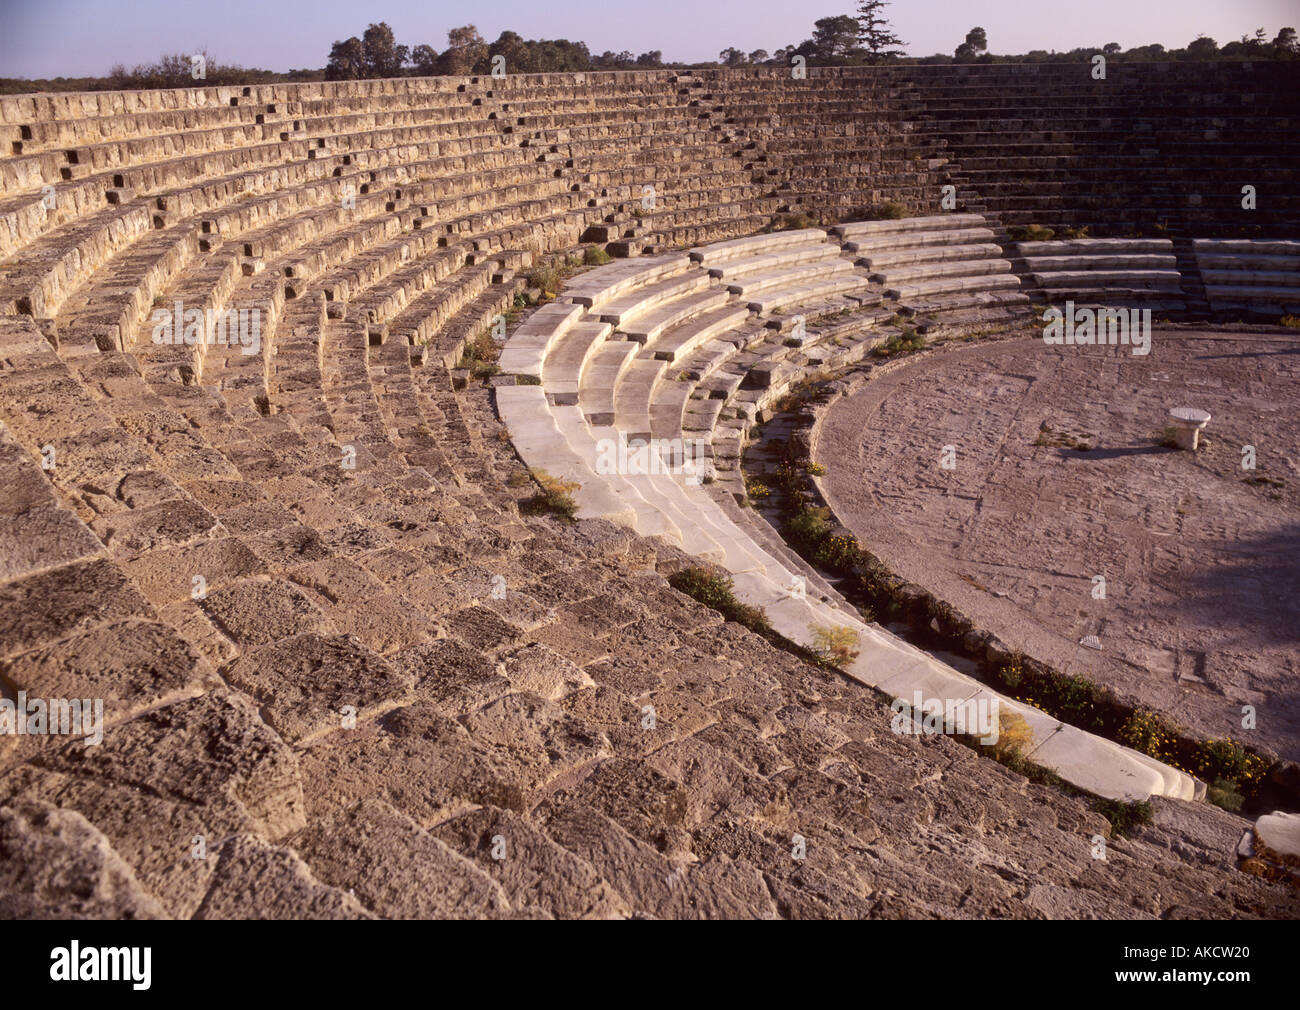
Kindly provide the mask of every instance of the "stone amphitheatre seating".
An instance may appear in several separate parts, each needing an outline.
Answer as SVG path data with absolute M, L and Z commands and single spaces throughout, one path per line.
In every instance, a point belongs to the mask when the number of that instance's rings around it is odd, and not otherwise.
M 1201 803 L 1117 848 L 1124 877 L 1093 874 L 1086 838 L 1109 827 L 1080 799 L 1036 785 L 948 739 L 900 738 L 863 685 L 780 650 L 672 589 L 666 578 L 703 558 L 719 565 L 797 641 L 813 622 L 854 624 L 867 644 L 853 675 L 890 692 L 917 682 L 974 696 L 981 687 L 856 617 L 738 498 L 744 435 L 798 377 L 850 363 L 883 339 L 877 327 L 899 307 L 871 271 L 911 270 L 897 288 L 937 282 L 917 303 L 960 304 L 943 263 L 960 263 L 982 292 L 1021 298 L 989 247 L 988 235 L 941 249 L 925 216 L 938 213 L 939 184 L 958 170 L 935 113 L 945 77 L 924 68 L 873 72 L 519 75 L 0 97 L 0 625 L 0 691 L 104 699 L 106 731 L 102 747 L 45 736 L 0 737 L 0 915 L 122 916 L 777 916 L 1120 914 L 1141 894 L 1148 915 L 1177 902 L 1200 915 L 1285 914 L 1287 905 L 1210 854 L 1197 866 L 1176 855 L 1183 817 L 1230 835 L 1236 820 Z M 1106 795 L 1195 796 L 1192 780 L 1028 711 L 1038 757 Z M 514 328 L 490 385 L 471 375 L 463 356 L 525 293 L 538 260 L 597 242 L 629 257 L 576 277 Z M 840 219 L 889 200 L 914 213 L 914 258 L 869 267 L 799 215 Z M 707 455 L 694 474 L 596 474 L 601 438 L 700 440 Z M 161 343 L 156 329 L 179 301 L 185 311 L 257 314 L 251 341 Z M 579 483 L 580 521 L 570 526 L 521 508 L 535 493 L 525 463 Z M 1272 79 L 1259 81 L 1259 124 L 1284 116 Z M 1033 73 L 1072 116 L 1074 85 Z M 1000 189 L 992 191 L 979 225 L 999 238 Z M 1240 114 L 1233 90 L 1203 108 L 1205 116 Z M 499 833 L 516 856 L 497 866 L 483 847 Z M 794 832 L 812 840 L 810 863 L 788 859 Z M 1227 209 L 1207 204 L 1206 235 L 1227 229 Z M 1085 191 L 1071 179 L 1053 198 L 1066 210 Z
M 860 255 L 859 265 L 870 272 L 871 279 L 883 286 L 887 297 L 907 303 L 941 304 L 951 308 L 960 304 L 1005 305 L 1028 301 L 1019 291 L 1020 279 L 1011 272 L 1011 264 L 1004 256 L 985 220 L 980 214 L 954 214 L 889 221 L 860 222 L 837 226 L 831 230 L 843 240 L 846 250 Z
M 515 361 L 542 385 L 498 385 L 497 407 L 526 463 L 576 483 L 580 514 L 613 520 L 646 535 L 663 535 L 730 573 L 742 600 L 763 608 L 779 633 L 811 648 L 817 627 L 849 627 L 859 634 L 863 649 L 848 670 L 856 679 L 906 700 L 918 689 L 928 696 L 972 698 L 988 689 L 874 626 L 865 625 L 831 590 L 819 601 L 796 589 L 816 576 L 787 552 L 774 552 L 754 521 L 727 509 L 703 487 L 703 467 L 674 465 L 661 448 L 666 442 L 674 451 L 693 436 L 713 434 L 719 416 L 752 372 L 779 359 L 779 343 L 751 325 L 750 313 L 765 314 L 762 302 L 732 308 L 708 300 L 708 275 L 690 267 L 753 263 L 751 268 L 725 271 L 724 281 L 783 275 L 781 304 L 813 308 L 846 282 L 805 274 L 804 256 L 824 245 L 825 233 L 810 230 L 722 242 L 658 261 L 595 270 L 582 279 L 580 302 L 557 303 L 533 316 L 516 357 L 513 337 L 501 359 L 507 372 Z M 1079 786 L 1115 797 L 1170 795 L 1186 799 L 1203 797 L 1205 786 L 1184 773 L 1050 719 L 1038 711 L 1003 698 L 999 701 L 1026 717 L 1035 736 L 1029 754 Z M 680 348 L 701 346 L 700 333 L 717 346 L 695 372 L 674 376 L 667 368 Z M 693 391 L 729 362 L 740 381 L 725 383 L 720 397 L 697 398 Z M 611 316 L 669 320 L 666 326 L 612 330 Z M 645 447 L 621 466 L 609 466 L 610 447 Z M 785 386 L 769 369 L 757 383 L 769 396 Z M 561 405 L 548 392 L 553 380 L 567 399 L 576 383 L 577 404 Z M 889 235 L 884 229 L 850 230 L 846 234 Z M 762 398 L 745 403 L 751 420 Z M 658 407 L 658 433 L 651 417 Z M 743 296 L 744 282 L 731 287 Z
M 1300 314 L 1300 242 L 1289 241 L 1196 239 L 1193 243 L 1197 264 L 1211 307 L 1220 312 L 1246 311 L 1275 316 L 1283 313 Z
M 1159 310 L 1181 311 L 1185 306 L 1182 289 L 1182 278 L 1170 239 L 1075 239 L 1052 241 L 1018 242 L 1015 248 L 1023 259 L 1026 273 L 1033 283 L 1032 298 L 1059 304 L 1069 299 L 1081 304 L 1103 303 L 1110 305 L 1133 303 Z
M 1195 64 L 1123 64 L 1110 60 L 1103 80 L 1094 79 L 1084 68 L 1059 64 L 1034 65 L 1011 75 L 992 66 L 911 68 L 899 98 L 913 102 L 914 138 L 930 137 L 955 167 L 951 180 L 967 209 L 995 213 L 1004 225 L 1087 226 L 1116 235 L 1141 233 L 1160 223 L 1172 237 L 1240 233 L 1237 229 L 1279 221 L 1300 219 L 1295 185 L 1300 145 L 1295 128 L 1300 108 L 1295 89 L 1296 69 L 1283 62 Z M 1252 215 L 1241 212 L 1242 184 L 1269 192 L 1269 210 Z

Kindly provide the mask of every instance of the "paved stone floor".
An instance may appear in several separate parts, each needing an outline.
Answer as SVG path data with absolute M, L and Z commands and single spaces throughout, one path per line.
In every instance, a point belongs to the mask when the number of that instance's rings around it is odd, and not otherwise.
M 822 482 L 838 515 L 898 573 L 936 592 L 1008 642 L 1068 672 L 1089 676 L 1207 736 L 1233 735 L 1295 760 L 1300 753 L 1300 514 L 1300 340 L 1260 333 L 1156 331 L 1150 356 L 1133 356 L 1128 348 L 1050 347 L 1037 337 L 937 351 L 876 380 L 832 409 L 822 426 L 817 458 L 830 470 Z M 1208 410 L 1213 416 L 1196 455 L 1159 446 L 1169 407 L 1186 405 Z M 1256 706 L 1258 729 L 1242 729 L 1242 706 Z M 1256 469 L 1242 469 L 1244 446 L 1255 447 Z M 940 464 L 945 445 L 953 447 L 954 469 Z M 1097 636 L 1101 651 L 1079 645 L 1086 636 Z

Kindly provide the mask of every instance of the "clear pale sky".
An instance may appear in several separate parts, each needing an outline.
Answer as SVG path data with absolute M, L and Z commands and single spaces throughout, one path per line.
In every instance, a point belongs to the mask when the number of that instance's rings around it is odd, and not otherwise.
M 441 52 L 448 28 L 473 22 L 489 42 L 507 28 L 527 38 L 563 38 L 587 43 L 592 52 L 662 50 L 666 60 L 712 61 L 723 47 L 771 50 L 809 38 L 817 17 L 852 13 L 857 0 L 792 3 L 788 0 L 495 0 L 477 3 L 413 0 L 360 3 L 355 0 L 0 0 L 0 77 L 102 76 L 114 63 L 149 63 L 164 54 L 205 48 L 216 60 L 278 71 L 324 66 L 331 42 L 362 33 L 369 22 L 388 21 L 402 44 L 428 43 Z M 1300 26 L 1296 0 L 1083 0 L 1065 5 L 1047 0 L 976 0 L 960 4 L 939 0 L 898 0 L 886 11 L 912 56 L 951 52 L 972 25 L 985 27 L 992 52 L 1022 52 L 1032 49 L 1063 50 L 1115 41 L 1126 47 L 1157 42 L 1174 49 L 1205 33 L 1223 44 L 1263 26 L 1271 39 L 1282 26 Z

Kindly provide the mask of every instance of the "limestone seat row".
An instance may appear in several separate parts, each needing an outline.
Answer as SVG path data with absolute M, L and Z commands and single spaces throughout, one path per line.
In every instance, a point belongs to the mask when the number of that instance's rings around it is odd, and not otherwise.
M 730 572 L 741 600 L 764 608 L 775 629 L 794 641 L 811 645 L 817 626 L 848 626 L 858 633 L 862 651 L 849 670 L 852 677 L 909 700 L 913 690 L 962 700 L 988 693 L 981 685 L 877 627 L 860 621 L 840 600 L 825 594 L 819 599 L 793 588 L 806 582 L 803 565 L 737 520 L 706 485 L 717 475 L 710 460 L 692 458 L 684 449 L 694 435 L 717 446 L 713 431 L 725 405 L 745 393 L 751 419 L 759 402 L 779 391 L 797 371 L 781 363 L 793 351 L 764 327 L 752 329 L 749 311 L 737 312 L 728 329 L 700 325 L 710 311 L 685 312 L 709 289 L 690 279 L 724 263 L 753 263 L 763 277 L 785 250 L 800 271 L 799 250 L 825 242 L 825 233 L 811 230 L 726 241 L 692 251 L 688 258 L 673 255 L 593 270 L 579 281 L 578 301 L 558 301 L 535 312 L 510 338 L 500 360 L 504 372 L 540 380 L 542 385 L 498 385 L 496 404 L 522 457 L 529 465 L 575 483 L 580 515 L 602 516 L 646 534 L 666 536 L 700 559 Z M 1192 800 L 1197 788 L 1192 778 L 1119 746 L 1061 724 L 1026 705 L 998 699 L 1023 714 L 1034 733 L 1034 757 L 1080 786 L 1104 795 L 1131 798 L 1166 794 Z M 635 314 L 637 293 L 642 291 L 651 317 L 679 306 L 684 317 L 656 332 L 647 329 L 645 344 L 616 338 L 614 324 L 600 314 L 600 304 L 617 301 L 619 313 Z M 705 339 L 683 342 L 692 349 L 682 361 L 696 366 L 674 377 L 655 349 L 682 328 L 705 334 Z M 757 389 L 742 391 L 750 374 L 761 374 Z M 887 231 L 875 226 L 858 234 Z M 817 286 L 803 279 L 806 292 Z M 673 450 L 653 439 L 667 439 Z
M 872 281 L 884 286 L 886 296 L 906 303 L 912 301 L 926 302 L 947 296 L 976 297 L 1017 294 L 1021 282 L 1011 271 L 1011 265 L 992 241 L 994 234 L 981 214 L 956 213 L 947 215 L 849 223 L 831 229 L 844 244 L 846 250 L 857 255 L 859 264 L 870 270 Z
M 1193 246 L 1197 266 L 1212 308 L 1217 311 L 1245 311 L 1273 315 L 1300 313 L 1300 240 L 1232 240 L 1194 239 Z
M 1025 263 L 1027 275 L 1034 285 L 1033 293 L 1036 298 L 1056 304 L 1069 300 L 1110 304 L 1136 303 L 1166 309 L 1180 310 L 1184 307 L 1183 282 L 1171 239 L 1117 239 L 1082 239 L 1017 243 L 1016 248 Z

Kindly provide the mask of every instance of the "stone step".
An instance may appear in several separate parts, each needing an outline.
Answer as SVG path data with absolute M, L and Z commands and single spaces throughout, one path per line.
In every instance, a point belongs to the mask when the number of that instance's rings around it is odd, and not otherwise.
M 1273 272 L 1282 271 L 1300 271 L 1300 249 L 1293 255 L 1258 255 L 1242 253 L 1210 253 L 1197 251 L 1194 258 L 1196 263 L 1203 272 L 1208 268 L 1232 273 L 1255 271 Z
M 594 352 L 580 381 L 579 401 L 590 424 L 605 425 L 614 423 L 615 413 L 614 391 L 623 374 L 631 365 L 639 349 L 638 345 L 629 341 L 612 341 L 602 345 Z
M 631 528 L 635 521 L 635 507 L 609 489 L 571 448 L 557 426 L 543 388 L 539 386 L 498 386 L 495 390 L 498 411 L 511 436 L 513 444 L 531 468 L 544 471 L 555 478 L 581 485 L 572 494 L 582 516 L 604 518 Z
M 653 343 L 667 330 L 703 313 L 716 309 L 727 302 L 730 296 L 722 287 L 713 287 L 667 302 L 638 315 L 635 320 L 621 329 L 629 339 L 644 344 Z
M 958 277 L 950 278 L 941 278 L 902 285 L 886 290 L 886 297 L 898 300 L 912 299 L 950 293 L 984 291 L 1004 291 L 1017 289 L 1020 285 L 1020 279 L 1014 275 L 991 275 L 971 278 Z
M 891 285 L 947 277 L 974 277 L 1010 273 L 1011 265 L 1009 261 L 999 258 L 985 259 L 953 260 L 896 267 L 883 272 L 873 272 L 870 278 L 873 282 Z
M 1203 253 L 1234 253 L 1254 255 L 1283 255 L 1291 257 L 1300 256 L 1300 241 L 1286 240 L 1266 240 L 1192 239 L 1192 246 L 1198 256 Z
M 711 267 L 721 262 L 755 256 L 793 247 L 825 243 L 827 236 L 823 229 L 802 229 L 754 236 L 715 243 L 692 250 L 689 255 L 692 261 Z
M 1076 308 L 1104 309 L 1122 306 L 1128 306 L 1149 309 L 1152 313 L 1185 311 L 1189 298 L 1180 291 L 1165 289 L 1125 288 L 1112 286 L 1103 289 L 1088 288 L 1031 289 L 1025 293 L 1031 302 L 1062 308 L 1066 302 L 1073 302 Z
M 669 363 L 675 363 L 714 337 L 736 329 L 751 315 L 747 304 L 727 301 L 711 311 L 694 316 L 686 322 L 665 331 L 654 341 L 647 346 L 645 353 Z
M 582 320 L 572 325 L 566 334 L 557 340 L 544 360 L 542 379 L 549 399 L 556 405 L 572 405 L 578 402 L 579 387 L 588 363 L 614 330 L 610 323 L 588 320 Z
M 1114 287 L 1129 289 L 1167 290 L 1181 291 L 1181 274 L 1176 270 L 1069 270 L 1046 272 L 1030 272 L 1029 276 L 1039 288 L 1058 290 L 1068 289 L 1075 290 Z
M 759 298 L 749 301 L 748 307 L 761 315 L 767 315 L 776 310 L 820 299 L 833 297 L 837 295 L 865 294 L 871 285 L 866 278 L 855 274 L 844 278 L 832 278 L 825 281 L 803 282 L 792 286 L 765 291 Z
M 614 426 L 624 432 L 629 442 L 650 440 L 652 436 L 650 417 L 650 404 L 654 389 L 665 374 L 667 362 L 652 358 L 634 358 L 620 377 L 614 391 Z
M 1295 270 L 1285 271 L 1206 269 L 1203 265 L 1199 272 L 1205 285 L 1226 286 L 1233 286 L 1246 289 L 1263 287 L 1275 289 L 1300 288 L 1300 259 L 1298 257 Z
M 1300 291 L 1294 286 L 1253 286 L 1241 284 L 1207 284 L 1204 288 L 1212 300 L 1226 300 L 1252 302 L 1267 302 L 1290 306 L 1300 300 Z
M 1176 270 L 1178 258 L 1173 255 L 1140 254 L 1128 255 L 1101 255 L 1081 254 L 1077 255 L 1025 257 L 1024 261 L 1030 272 L 1042 272 L 1096 270 L 1113 270 L 1117 271 L 1140 270 Z
M 784 287 L 814 278 L 840 277 L 853 272 L 853 266 L 849 261 L 839 258 L 796 265 L 726 280 L 723 285 L 731 293 L 742 296 L 751 297 L 774 288 Z
M 1002 248 L 995 243 L 975 243 L 901 248 L 895 251 L 873 251 L 858 260 L 856 265 L 877 271 L 892 267 L 951 260 L 996 258 L 1002 256 Z
M 593 313 L 606 322 L 622 328 L 623 324 L 633 321 L 642 314 L 666 302 L 674 300 L 710 287 L 711 280 L 708 274 L 696 268 L 647 285 L 641 286 L 602 303 Z
M 498 361 L 501 371 L 506 374 L 525 375 L 541 380 L 543 361 L 556 340 L 564 335 L 583 314 L 582 306 L 575 303 L 556 301 L 540 307 L 512 334 Z
M 883 234 L 849 240 L 844 243 L 844 250 L 869 256 L 879 253 L 891 253 L 896 251 L 928 249 L 934 247 L 992 244 L 996 237 L 995 232 L 986 226 L 959 229 L 923 230 L 894 234 Z
M 1042 241 L 1024 241 L 1015 243 L 1015 248 L 1022 257 L 1027 258 L 1043 256 L 1137 254 L 1173 255 L 1173 243 L 1171 239 L 1138 239 L 1116 238 L 1112 239 L 1073 239 Z
M 861 239 L 923 232 L 986 227 L 983 215 L 954 213 L 932 216 L 846 223 L 834 226 L 829 230 L 841 239 L 852 241 Z
M 689 550 L 693 547 L 709 550 L 709 545 L 697 539 L 688 539 L 679 526 L 663 509 L 648 502 L 636 487 L 617 472 L 617 451 L 611 447 L 602 445 L 592 435 L 580 409 L 576 405 L 552 408 L 556 427 L 568 447 L 592 475 L 592 479 L 601 482 L 633 511 L 632 528 L 643 536 L 663 536 Z
M 691 400 L 695 387 L 692 382 L 678 379 L 669 375 L 655 387 L 649 407 L 652 438 L 659 440 L 669 440 L 683 437 L 682 416 L 685 405 Z
M 560 299 L 590 308 L 599 306 L 634 288 L 652 283 L 688 269 L 692 261 L 683 253 L 671 253 L 660 256 L 634 259 L 611 265 L 583 275 L 565 284 Z
M 595 472 L 606 476 L 614 487 L 630 489 L 645 508 L 638 507 L 638 520 L 650 525 L 654 519 L 644 514 L 647 509 L 658 511 L 663 520 L 677 531 L 686 549 L 704 560 L 721 565 L 734 572 L 764 573 L 783 570 L 779 564 L 752 548 L 716 507 L 704 507 L 686 496 L 687 476 L 668 473 L 671 463 L 652 457 L 660 448 L 654 444 L 642 445 L 615 426 L 585 426 L 570 418 L 559 423 L 573 451 Z
M 731 260 L 726 260 L 708 268 L 710 276 L 728 280 L 745 275 L 761 273 L 779 267 L 786 267 L 804 263 L 834 259 L 841 255 L 841 247 L 830 243 L 820 243 L 812 245 L 792 247 L 781 251 Z

